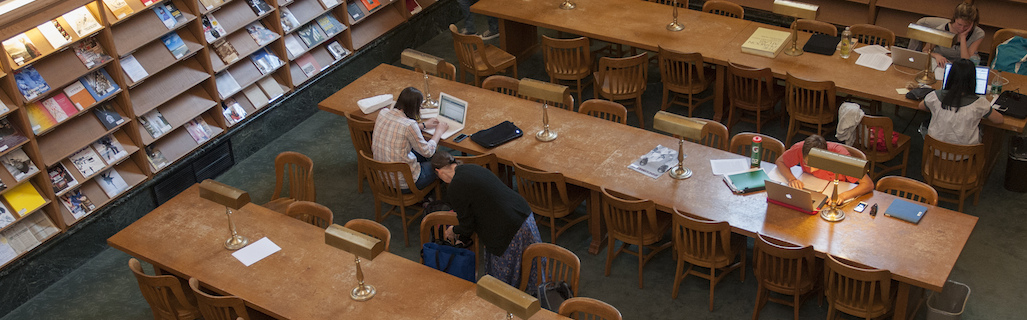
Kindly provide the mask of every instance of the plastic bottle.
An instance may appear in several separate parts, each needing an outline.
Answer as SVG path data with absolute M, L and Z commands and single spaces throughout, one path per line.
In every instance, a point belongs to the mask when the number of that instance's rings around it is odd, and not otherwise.
M 760 166 L 762 154 L 762 138 L 759 136 L 754 136 L 752 139 L 751 149 L 750 168 L 759 168 Z
M 841 58 L 848 59 L 851 53 L 853 44 L 852 41 L 852 35 L 849 27 L 846 27 L 844 31 L 841 33 L 840 51 Z

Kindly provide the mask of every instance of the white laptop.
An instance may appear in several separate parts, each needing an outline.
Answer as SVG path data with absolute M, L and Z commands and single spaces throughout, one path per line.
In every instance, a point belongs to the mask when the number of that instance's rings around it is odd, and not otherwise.
M 987 93 L 988 81 L 990 70 L 987 66 L 976 66 L 975 75 L 976 79 L 975 88 L 975 94 L 980 95 L 984 95 Z M 953 64 L 949 63 L 945 65 L 943 81 L 942 89 L 947 84 L 948 76 L 949 72 Z
M 810 214 L 816 214 L 825 204 L 828 197 L 822 193 L 793 188 L 789 185 L 770 180 L 765 180 L 765 184 L 767 192 L 768 202 L 780 205 Z
M 911 50 L 895 46 L 892 46 L 892 51 L 891 52 L 893 64 L 914 69 L 923 70 L 925 69 L 930 58 L 928 53 L 919 51 Z
M 447 123 L 449 127 L 441 136 L 442 139 L 447 139 L 464 128 L 468 103 L 465 101 L 445 93 L 440 93 L 439 104 L 440 104 L 437 119 L 441 122 Z M 435 135 L 435 128 L 423 130 L 425 133 Z

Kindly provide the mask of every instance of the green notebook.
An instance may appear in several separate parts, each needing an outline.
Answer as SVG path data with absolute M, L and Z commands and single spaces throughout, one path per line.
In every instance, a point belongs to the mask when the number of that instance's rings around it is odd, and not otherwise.
M 765 180 L 771 180 L 764 170 L 760 169 L 754 169 L 754 170 L 738 173 L 724 175 L 724 181 L 734 193 L 747 193 L 765 190 Z

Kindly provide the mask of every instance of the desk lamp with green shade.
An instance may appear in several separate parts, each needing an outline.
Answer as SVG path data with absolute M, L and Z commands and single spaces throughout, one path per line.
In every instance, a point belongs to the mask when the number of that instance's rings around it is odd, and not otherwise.
M 341 226 L 337 224 L 333 224 L 325 230 L 325 243 L 331 246 L 353 254 L 355 259 L 358 286 L 351 291 L 351 299 L 358 301 L 366 301 L 374 297 L 376 293 L 375 287 L 364 283 L 364 278 L 360 263 L 361 258 L 372 260 L 384 251 L 384 245 L 382 241 L 351 229 Z
M 671 169 L 669 174 L 672 178 L 680 180 L 689 178 L 692 174 L 691 170 L 684 167 L 683 162 L 684 157 L 683 146 L 685 139 L 696 141 L 700 140 L 705 122 L 675 114 L 663 111 L 659 111 L 654 117 L 653 126 L 654 129 L 666 132 L 675 135 L 679 137 L 678 160 L 678 165 Z
M 429 83 L 429 74 L 438 74 L 438 65 L 445 61 L 440 58 L 418 51 L 411 49 L 405 49 L 401 54 L 401 64 L 415 68 L 415 70 L 420 69 L 423 73 L 425 83 L 423 93 L 425 97 L 421 104 L 421 108 L 430 109 L 439 107 L 439 101 L 432 98 Z
M 244 236 L 237 233 L 236 227 L 231 218 L 233 211 L 238 209 L 251 202 L 250 197 L 247 192 L 241 190 L 213 180 L 208 179 L 201 182 L 199 192 L 201 198 L 226 206 L 226 213 L 228 220 L 230 234 L 230 238 L 225 241 L 225 248 L 229 250 L 236 250 L 242 248 L 247 245 L 249 240 Z
M 554 141 L 557 137 L 557 132 L 550 130 L 548 112 L 548 101 L 563 101 L 569 89 L 567 86 L 555 84 L 528 78 L 524 78 L 519 81 L 518 88 L 518 94 L 531 99 L 535 99 L 543 101 L 543 129 L 536 134 L 536 139 L 543 142 Z
M 906 36 L 911 39 L 944 47 L 951 47 L 954 42 L 955 34 L 945 31 L 919 25 L 914 23 L 910 23 L 907 28 L 907 32 Z M 937 81 L 934 73 L 932 69 L 931 59 L 929 57 L 926 61 L 925 69 L 916 75 L 915 80 L 919 83 L 929 85 L 933 84 Z M 933 53 L 933 47 L 930 53 Z
M 476 292 L 477 296 L 493 304 L 507 312 L 507 319 L 512 319 L 516 316 L 521 319 L 528 319 L 540 310 L 540 303 L 537 298 L 533 297 L 522 291 L 489 275 L 486 275 L 478 280 Z
M 819 6 L 800 2 L 784 0 L 775 0 L 773 3 L 773 7 L 772 12 L 793 17 L 797 19 L 808 19 L 815 20 L 818 13 Z M 790 48 L 784 50 L 784 53 L 791 56 L 797 56 L 802 55 L 804 51 L 797 46 L 797 26 L 794 22 L 792 25 L 792 44 Z
M 834 173 L 834 177 L 832 186 L 833 190 L 830 198 L 830 202 L 827 208 L 820 211 L 820 216 L 825 220 L 831 222 L 839 221 L 845 218 L 845 213 L 839 207 L 838 201 L 839 193 L 838 188 L 840 175 L 861 178 L 866 174 L 867 161 L 854 157 L 835 153 L 819 148 L 813 148 L 805 158 L 807 166 Z

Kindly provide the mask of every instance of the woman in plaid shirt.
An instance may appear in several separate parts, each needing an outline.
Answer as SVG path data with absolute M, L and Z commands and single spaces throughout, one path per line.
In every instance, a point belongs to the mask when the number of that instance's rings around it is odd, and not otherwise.
M 448 125 L 433 118 L 419 123 L 416 119 L 420 119 L 420 106 L 424 96 L 417 88 L 407 87 L 399 95 L 393 108 L 382 109 L 377 118 L 373 132 L 372 141 L 372 152 L 375 160 L 385 162 L 399 162 L 408 164 L 415 179 L 415 186 L 419 189 L 424 188 L 436 179 L 436 175 L 432 169 L 429 158 L 435 153 L 441 135 L 435 135 L 429 140 L 425 139 L 421 130 L 435 128 L 444 132 L 448 129 Z M 401 179 L 400 184 L 403 189 L 409 189 L 405 181 Z

